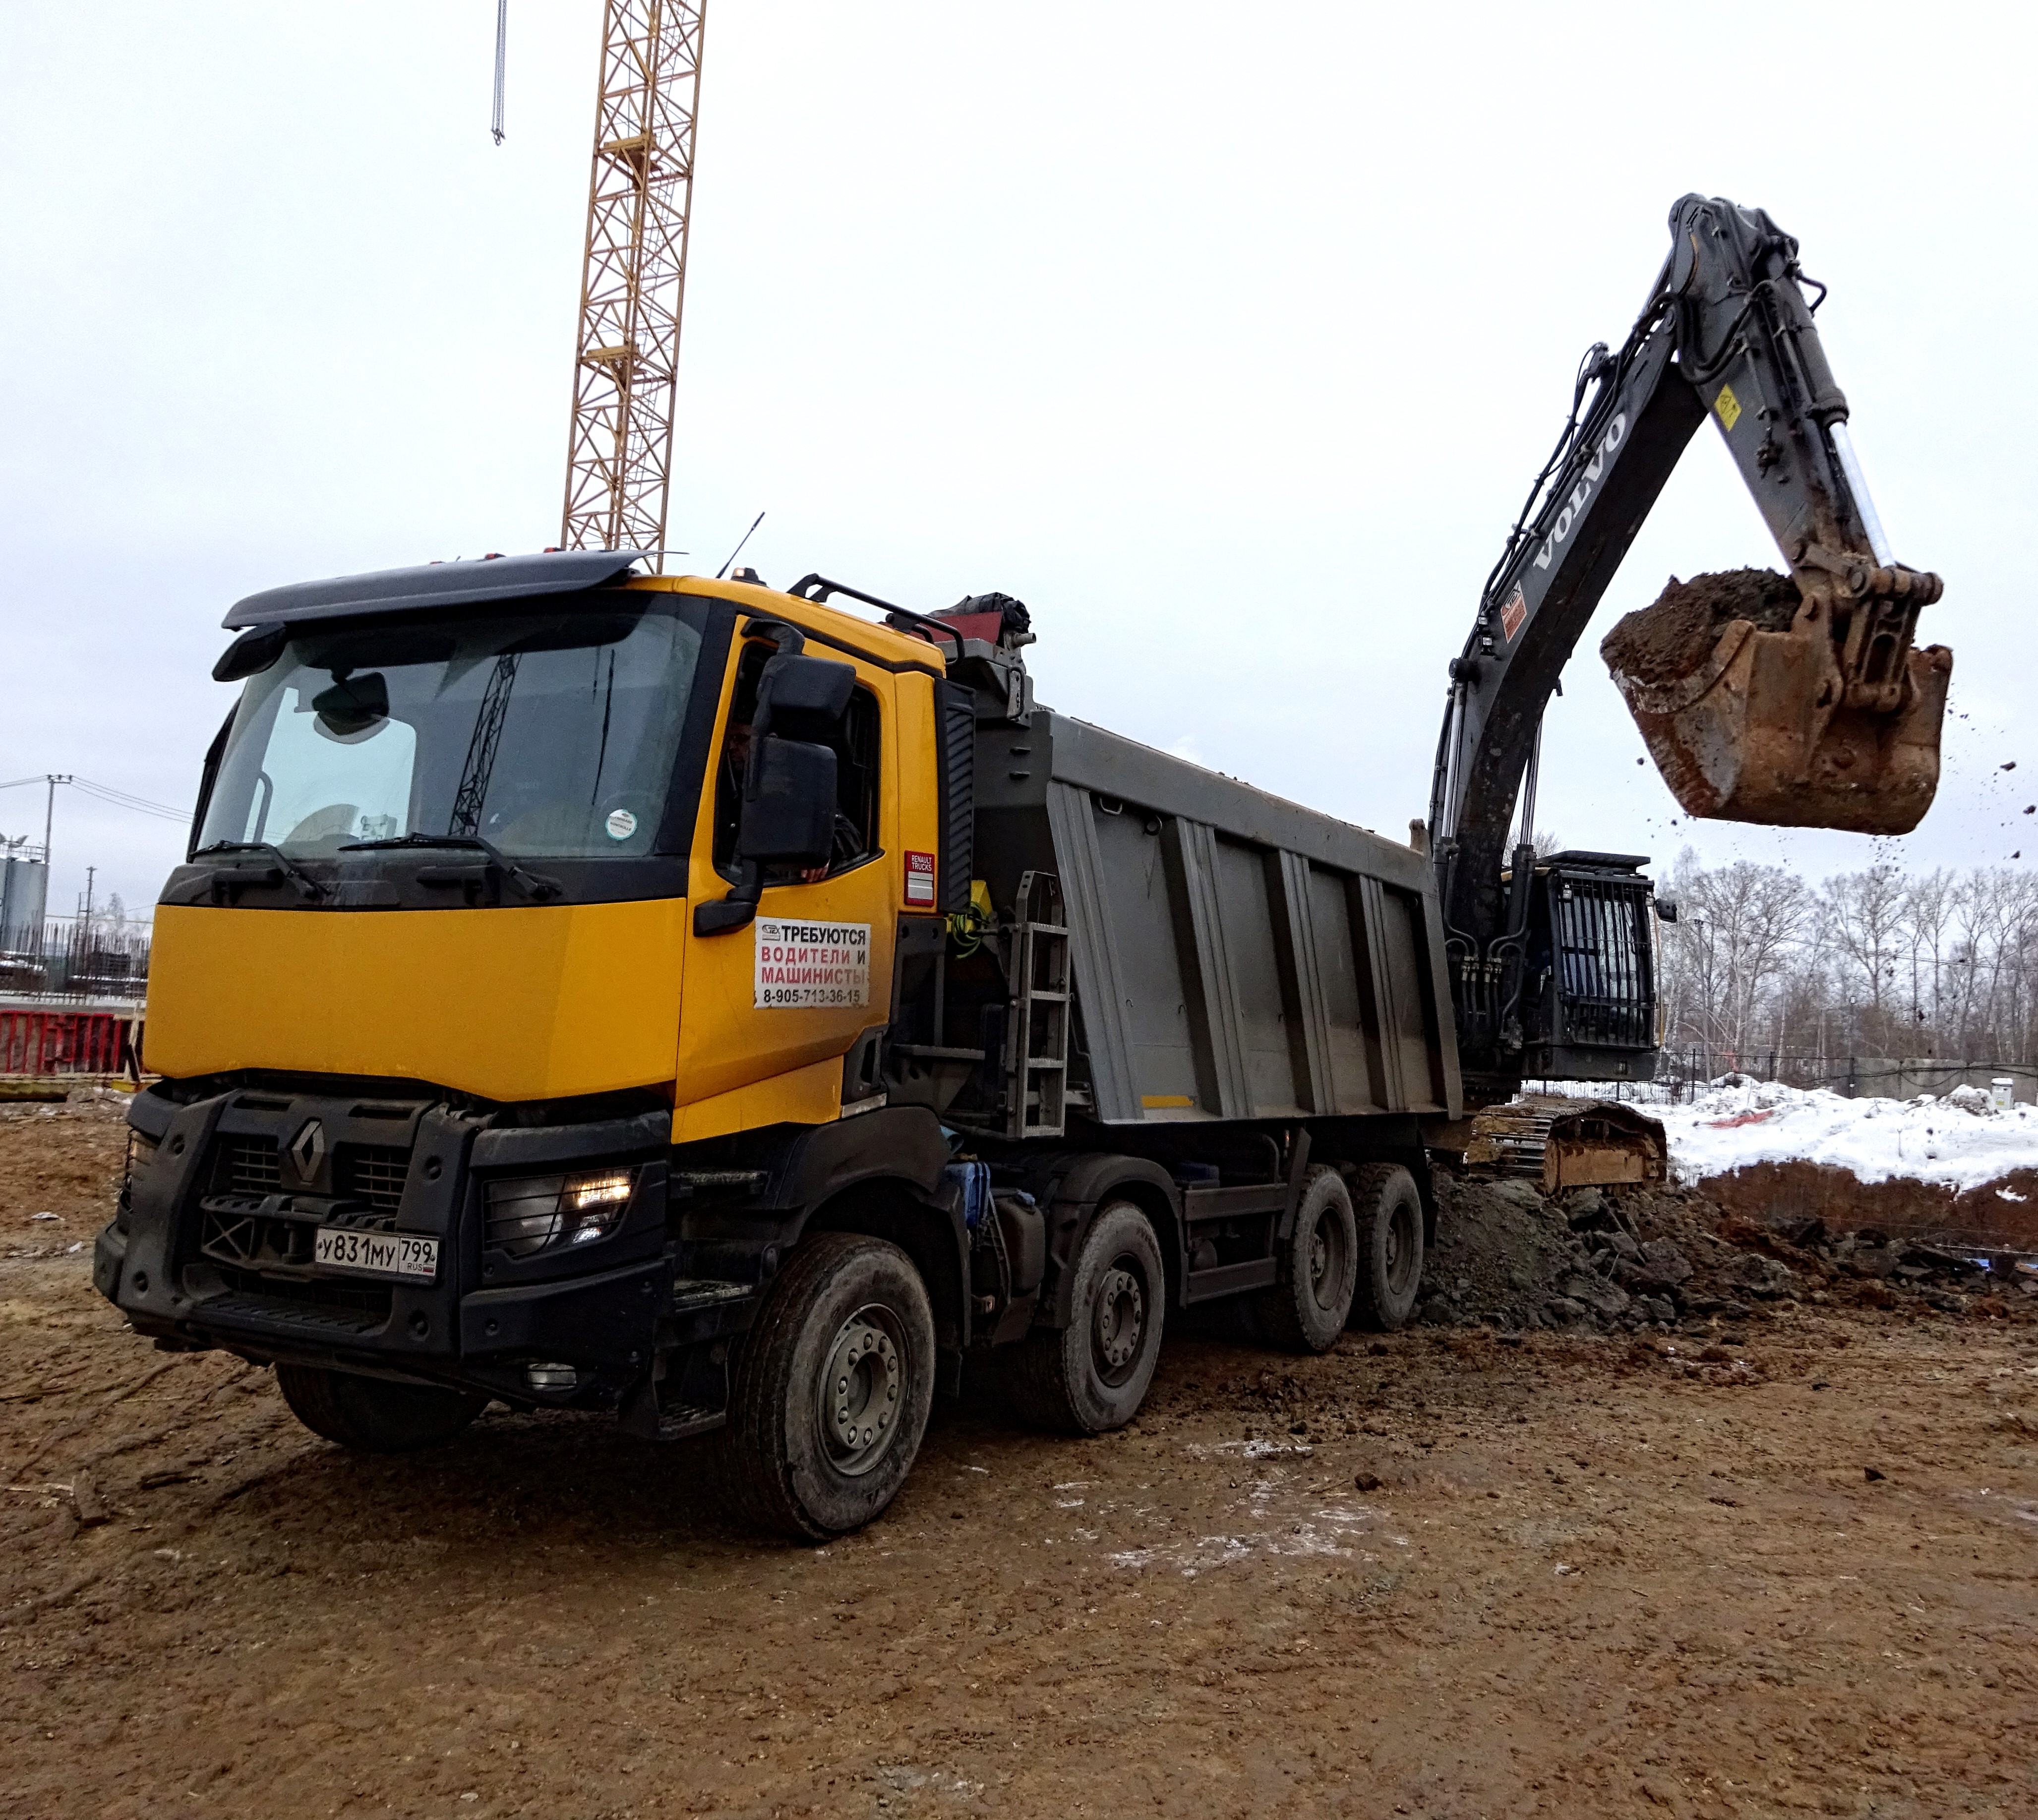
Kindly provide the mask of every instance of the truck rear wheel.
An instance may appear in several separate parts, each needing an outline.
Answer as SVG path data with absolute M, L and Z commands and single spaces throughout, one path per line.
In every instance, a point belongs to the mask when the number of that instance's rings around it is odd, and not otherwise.
M 1349 1326 L 1391 1332 L 1403 1326 L 1413 1308 L 1420 1286 L 1424 1258 L 1424 1218 L 1419 1192 L 1410 1171 L 1399 1165 L 1373 1163 L 1350 1171 L 1348 1181 L 1357 1219 L 1359 1268 Z
M 734 1515 L 750 1525 L 819 1542 L 852 1531 L 875 1519 L 891 1502 L 912 1466 L 930 1415 L 934 1379 L 935 1338 L 930 1300 L 913 1262 L 896 1244 L 861 1234 L 818 1232 L 796 1246 L 734 1361 L 729 1424 L 717 1438 L 722 1493 Z
M 1294 1353 L 1324 1353 L 1343 1330 L 1351 1310 L 1358 1269 L 1359 1233 L 1350 1193 L 1338 1171 L 1320 1166 L 1310 1171 L 1297 1206 L 1294 1225 L 1278 1258 L 1279 1274 L 1274 1285 L 1254 1295 L 1249 1304 L 1254 1325 L 1270 1343 Z
M 1097 1215 L 1074 1263 L 1073 1319 L 1065 1330 L 1035 1330 L 1013 1348 L 1006 1365 L 1005 1386 L 1017 1413 L 1028 1424 L 1057 1432 L 1086 1436 L 1122 1426 L 1135 1415 L 1148 1389 L 1157 1359 L 1165 1314 L 1165 1273 L 1158 1243 L 1146 1215 L 1131 1202 L 1107 1204 Z
M 275 1368 L 279 1388 L 288 1407 L 304 1425 L 324 1438 L 357 1451 L 382 1455 L 419 1451 L 449 1442 L 468 1428 L 487 1406 L 489 1398 L 439 1387 L 412 1384 L 301 1365 L 279 1364 Z

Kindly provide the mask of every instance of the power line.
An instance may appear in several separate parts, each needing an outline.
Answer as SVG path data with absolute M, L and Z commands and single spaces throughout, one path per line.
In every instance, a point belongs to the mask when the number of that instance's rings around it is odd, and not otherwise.
M 108 786 L 75 776 L 70 780 L 74 786 L 96 797 L 118 806 L 180 822 L 190 820 L 190 811 L 153 802 L 111 786 Z
M 71 774 L 44 774 L 0 783 L 0 789 L 31 785 L 67 784 L 111 804 L 180 822 L 190 820 L 190 812 L 142 798 L 121 789 Z

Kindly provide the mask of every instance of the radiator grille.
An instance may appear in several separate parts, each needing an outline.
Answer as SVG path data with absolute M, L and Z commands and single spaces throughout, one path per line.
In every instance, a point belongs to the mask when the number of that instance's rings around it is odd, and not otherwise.
M 366 1201 L 377 1213 L 394 1214 L 398 1209 L 409 1164 L 409 1153 L 400 1148 L 382 1146 L 347 1146 L 341 1152 L 339 1190 L 342 1195 Z
M 275 1141 L 270 1137 L 228 1135 L 218 1140 L 213 1181 L 214 1192 L 260 1196 L 278 1192 L 281 1188 L 280 1156 Z

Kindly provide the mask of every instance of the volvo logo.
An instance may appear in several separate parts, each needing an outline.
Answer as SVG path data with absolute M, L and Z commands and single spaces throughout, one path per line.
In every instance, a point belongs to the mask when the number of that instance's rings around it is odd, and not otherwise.
M 288 1146 L 287 1152 L 301 1182 L 309 1185 L 315 1179 L 326 1151 L 325 1137 L 320 1122 L 315 1118 L 307 1121 Z
M 1575 521 L 1594 491 L 1608 460 L 1623 443 L 1627 426 L 1625 413 L 1616 414 L 1586 466 L 1583 475 L 1559 510 L 1551 532 L 1534 559 L 1537 568 L 1548 569 L 1558 547 L 1566 542 Z

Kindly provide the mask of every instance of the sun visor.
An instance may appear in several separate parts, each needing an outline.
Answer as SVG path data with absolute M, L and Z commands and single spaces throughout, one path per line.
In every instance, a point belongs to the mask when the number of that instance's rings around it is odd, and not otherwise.
M 443 562 L 290 585 L 246 596 L 231 608 L 222 624 L 232 630 L 325 619 L 426 611 L 491 601 L 586 590 L 620 581 L 646 551 L 575 550 Z

